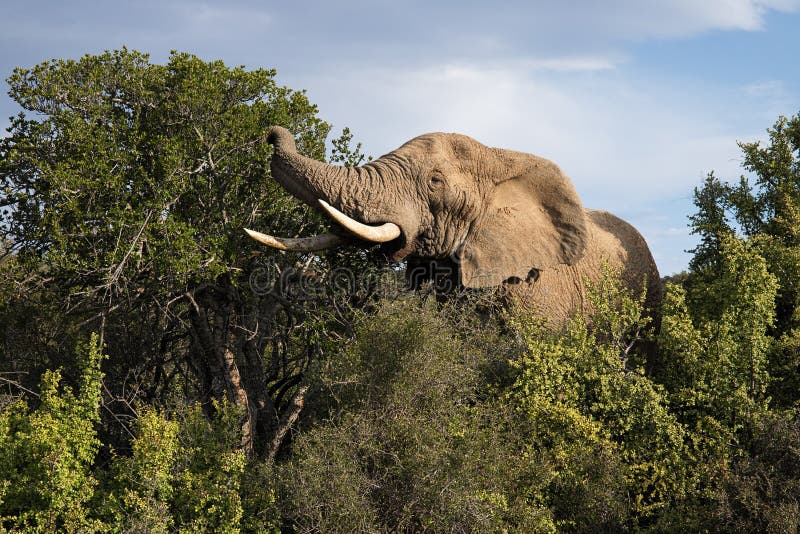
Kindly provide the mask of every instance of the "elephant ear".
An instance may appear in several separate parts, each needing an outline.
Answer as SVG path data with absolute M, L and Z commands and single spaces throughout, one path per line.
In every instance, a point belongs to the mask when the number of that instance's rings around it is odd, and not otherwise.
M 527 280 L 541 270 L 561 264 L 572 265 L 583 256 L 586 244 L 587 232 L 584 209 L 571 182 L 556 165 L 545 159 L 519 153 L 511 153 L 505 156 L 504 172 L 494 181 L 494 190 L 490 193 L 487 211 L 468 236 L 460 250 L 459 256 L 462 285 L 473 288 L 499 285 L 509 279 Z

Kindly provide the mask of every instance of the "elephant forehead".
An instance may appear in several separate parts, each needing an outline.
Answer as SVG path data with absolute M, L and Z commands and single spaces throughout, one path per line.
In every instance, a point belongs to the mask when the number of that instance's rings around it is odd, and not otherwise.
M 407 157 L 422 158 L 442 151 L 443 143 L 442 137 L 446 134 L 438 133 L 428 133 L 416 137 L 408 141 L 395 151 L 397 153 Z
M 397 150 L 407 153 L 414 153 L 430 155 L 440 153 L 448 159 L 475 158 L 486 147 L 477 141 L 465 135 L 453 133 L 434 132 L 421 135 L 409 141 L 403 145 Z

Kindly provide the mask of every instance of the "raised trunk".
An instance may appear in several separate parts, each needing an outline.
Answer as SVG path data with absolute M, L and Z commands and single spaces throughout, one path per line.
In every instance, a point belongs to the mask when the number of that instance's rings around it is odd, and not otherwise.
M 283 127 L 273 127 L 268 134 L 268 142 L 275 146 L 271 164 L 272 175 L 287 191 L 315 209 L 319 209 L 318 199 L 322 199 L 336 206 L 352 209 L 355 199 L 350 189 L 364 187 L 364 173 L 361 168 L 330 165 L 301 155 L 297 152 L 294 140 L 290 132 Z
M 410 171 L 405 168 L 408 162 L 392 153 L 360 167 L 342 167 L 331 165 L 305 157 L 297 153 L 294 139 L 289 131 L 281 127 L 272 127 L 266 140 L 274 146 L 271 168 L 272 176 L 289 192 L 310 206 L 332 218 L 351 233 L 366 241 L 377 243 L 391 243 L 383 251 L 396 262 L 407 255 L 419 227 L 419 219 L 415 192 L 403 189 L 411 184 L 405 177 Z M 273 246 L 273 239 L 268 239 L 266 244 Z

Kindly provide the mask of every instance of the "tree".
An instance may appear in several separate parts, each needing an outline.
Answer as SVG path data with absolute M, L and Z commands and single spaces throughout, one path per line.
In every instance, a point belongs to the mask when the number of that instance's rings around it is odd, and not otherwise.
M 733 237 L 726 237 L 721 243 L 720 276 L 713 281 L 708 293 L 717 297 L 712 305 L 716 310 L 715 317 L 694 321 L 686 305 L 686 292 L 678 286 L 669 286 L 663 307 L 664 317 L 659 341 L 663 357 L 668 363 L 659 379 L 671 392 L 673 405 L 683 413 L 684 421 L 692 425 L 702 425 L 713 419 L 734 436 L 753 420 L 754 414 L 764 412 L 768 406 L 767 387 L 769 383 L 768 359 L 771 342 L 769 335 L 775 316 L 774 303 L 778 284 L 775 276 L 768 272 L 766 262 L 753 245 Z M 722 441 L 733 439 L 726 435 Z
M 774 341 L 770 334 L 774 326 L 776 293 L 779 281 L 768 270 L 758 244 L 729 235 L 720 239 L 717 275 L 705 281 L 705 305 L 701 314 L 688 302 L 686 289 L 669 283 L 662 309 L 663 319 L 659 339 L 660 354 L 665 364 L 655 379 L 666 387 L 671 408 L 688 433 L 687 445 L 697 483 L 692 499 L 685 502 L 669 520 L 678 522 L 681 517 L 695 517 L 696 523 L 690 530 L 708 529 L 765 531 L 770 523 L 780 524 L 791 520 L 788 510 L 779 508 L 791 500 L 797 482 L 785 466 L 793 460 L 758 458 L 765 449 L 787 445 L 791 449 L 793 416 L 781 414 L 770 397 L 770 359 Z M 775 424 L 775 428 L 786 426 L 786 435 L 761 440 L 763 427 Z M 786 489 L 773 492 L 781 499 L 771 497 L 769 489 L 778 485 Z M 748 472 L 755 467 L 761 471 L 755 476 Z M 700 295 L 701 284 L 691 288 Z
M 769 146 L 762 146 L 760 142 L 739 143 L 744 155 L 743 167 L 750 173 L 750 178 L 742 176 L 736 186 L 721 182 L 711 174 L 700 189 L 695 190 L 695 203 L 699 211 L 690 218 L 693 233 L 699 234 L 701 241 L 689 266 L 695 274 L 708 276 L 720 258 L 719 241 L 724 235 L 734 233 L 733 221 L 742 235 L 753 239 L 766 259 L 770 272 L 777 276 L 780 282 L 777 305 L 777 330 L 779 334 L 787 333 L 800 324 L 800 318 L 796 314 L 800 292 L 800 115 L 790 118 L 780 117 L 769 130 Z M 729 220 L 726 214 L 730 214 L 733 220 Z
M 572 319 L 563 333 L 554 333 L 536 326 L 534 321 L 521 321 L 518 325 L 527 349 L 520 359 L 511 364 L 520 371 L 508 396 L 530 419 L 534 431 L 528 438 L 531 450 L 543 455 L 554 468 L 553 477 L 545 491 L 554 514 L 565 529 L 572 531 L 620 531 L 628 525 L 643 526 L 653 522 L 676 502 L 686 497 L 693 484 L 685 460 L 684 442 L 685 432 L 674 414 L 670 413 L 666 391 L 645 374 L 645 355 L 650 322 L 644 311 L 644 294 L 637 299 L 625 287 L 618 272 L 605 268 L 603 278 L 590 288 L 589 297 L 593 310 L 590 325 L 577 316 Z
M 773 399 L 788 407 L 798 400 L 798 370 L 800 366 L 800 240 L 800 115 L 790 118 L 780 117 L 768 131 L 769 143 L 764 146 L 759 142 L 740 143 L 744 156 L 743 166 L 750 174 L 734 185 L 722 182 L 712 175 L 694 195 L 698 212 L 690 218 L 693 231 L 700 235 L 701 241 L 690 264 L 691 272 L 685 283 L 689 308 L 695 319 L 714 320 L 723 306 L 719 299 L 724 297 L 715 286 L 714 280 L 724 276 L 720 269 L 723 263 L 720 242 L 727 235 L 740 235 L 746 238 L 766 262 L 767 269 L 779 281 L 775 303 L 775 320 L 768 333 L 774 338 L 769 356 L 769 367 L 772 378 L 770 389 Z
M 76 376 L 72 346 L 92 329 L 106 348 L 109 399 L 104 414 L 124 424 L 134 402 L 162 402 L 184 397 L 201 401 L 209 416 L 214 410 L 211 400 L 226 398 L 242 410 L 242 447 L 249 453 L 269 454 L 302 401 L 301 376 L 318 347 L 310 330 L 287 328 L 304 322 L 305 309 L 324 297 L 297 292 L 298 299 L 287 298 L 287 292 L 303 278 L 295 264 L 306 259 L 293 255 L 263 254 L 242 232 L 243 227 L 267 227 L 286 235 L 319 230 L 320 220 L 293 200 L 269 177 L 270 148 L 263 138 L 268 125 L 282 125 L 296 133 L 298 148 L 308 156 L 322 160 L 329 128 L 303 93 L 276 85 L 274 70 L 229 68 L 219 61 L 207 63 L 189 54 L 173 53 L 165 65 L 152 64 L 146 54 L 124 49 L 73 60 L 52 60 L 28 69 L 16 69 L 9 79 L 10 95 L 26 110 L 14 118 L 7 137 L 0 141 L 0 205 L 6 208 L 0 220 L 0 239 L 8 244 L 17 264 L 16 294 L 2 340 L 7 351 L 12 343 L 25 347 L 4 364 L 34 370 L 63 365 L 66 376 Z M 119 424 L 116 431 L 124 438 L 130 431 Z
M 545 461 L 527 455 L 528 432 L 525 420 L 503 399 L 498 397 L 493 382 L 498 365 L 504 364 L 513 345 L 496 334 L 490 317 L 482 330 L 473 306 L 479 302 L 437 303 L 433 297 L 406 296 L 395 301 L 383 300 L 374 312 L 359 314 L 355 337 L 336 355 L 321 361 L 308 414 L 315 416 L 295 440 L 291 456 L 278 466 L 280 505 L 291 527 L 299 531 L 347 532 L 402 531 L 465 532 L 554 532 L 549 510 L 539 502 L 539 491 L 547 478 Z
M 720 240 L 725 236 L 733 232 L 727 216 L 729 187 L 721 181 L 711 172 L 706 177 L 702 187 L 694 189 L 694 203 L 698 210 L 695 214 L 689 217 L 692 233 L 700 236 L 701 243 L 691 251 L 693 255 L 688 267 L 694 272 L 703 271 L 710 275 L 717 273 L 720 251 Z
M 103 358 L 97 335 L 92 335 L 88 346 L 77 349 L 83 356 L 79 388 L 75 390 L 64 384 L 59 370 L 48 370 L 43 376 L 39 392 L 30 392 L 36 398 L 20 399 L 0 410 L 0 530 L 16 532 L 197 532 L 277 531 L 279 516 L 274 504 L 274 492 L 262 468 L 248 468 L 241 442 L 239 418 L 241 410 L 224 400 L 214 417 L 208 420 L 197 405 L 167 416 L 145 406 L 134 424 L 130 456 L 112 454 L 107 463 L 97 464 L 96 457 L 101 446 L 96 427 L 100 417 L 102 390 L 101 362 Z

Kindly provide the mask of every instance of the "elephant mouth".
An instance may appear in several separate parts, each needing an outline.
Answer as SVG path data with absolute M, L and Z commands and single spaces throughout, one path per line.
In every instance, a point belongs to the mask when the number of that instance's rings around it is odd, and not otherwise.
M 395 260 L 405 255 L 401 252 L 406 248 L 407 240 L 403 231 L 399 225 L 392 222 L 386 222 L 374 225 L 362 223 L 348 216 L 322 199 L 317 199 L 318 205 L 330 218 L 347 231 L 343 236 L 341 233 L 329 232 L 314 236 L 294 238 L 274 236 L 248 229 L 244 229 L 248 236 L 257 241 L 277 249 L 287 251 L 314 252 L 321 251 L 352 243 L 364 242 L 368 244 L 383 244 L 386 255 Z

